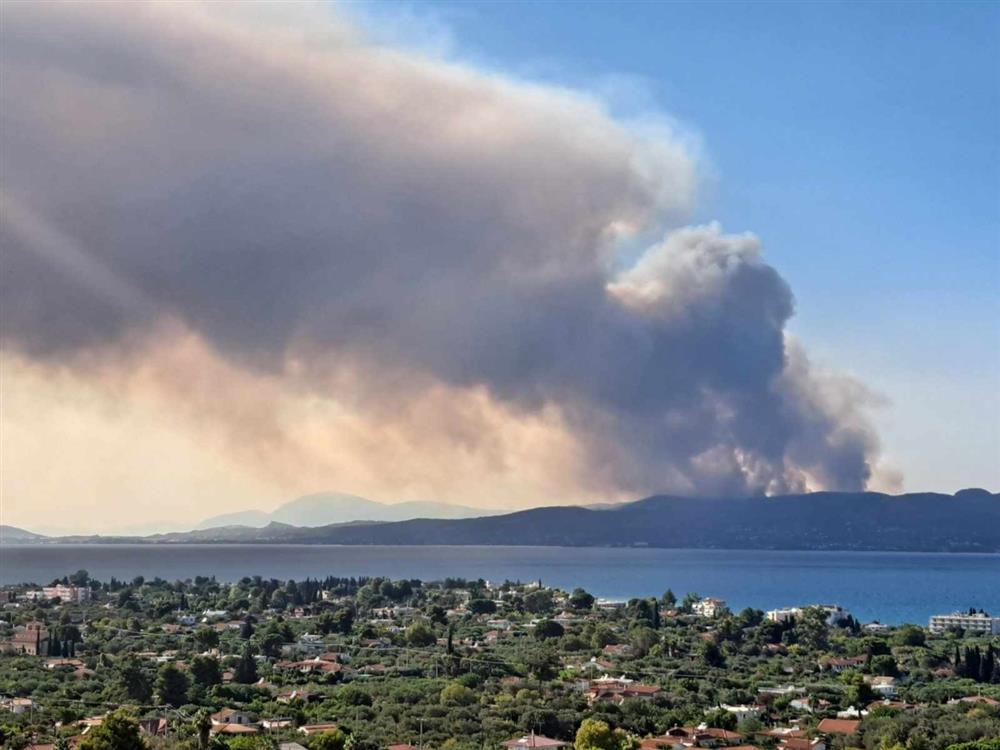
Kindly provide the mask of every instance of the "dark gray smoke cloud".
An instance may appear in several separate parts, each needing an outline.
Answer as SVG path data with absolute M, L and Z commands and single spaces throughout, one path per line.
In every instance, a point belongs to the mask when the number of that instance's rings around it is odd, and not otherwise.
M 672 231 L 626 270 L 617 270 L 617 243 L 637 232 L 680 223 L 695 201 L 696 165 L 681 141 L 667 133 L 640 133 L 609 117 L 597 102 L 581 94 L 520 83 L 366 44 L 335 19 L 310 15 L 289 23 L 188 5 L 4 4 L 2 8 L 3 266 L 0 282 L 3 345 L 44 362 L 70 362 L 83 351 L 114 348 L 156 335 L 163 320 L 179 321 L 240 368 L 280 372 L 292 359 L 316 374 L 311 386 L 322 393 L 329 364 L 347 360 L 364 373 L 370 398 L 391 387 L 395 398 L 431 385 L 478 386 L 519 414 L 555 407 L 586 449 L 588 484 L 631 492 L 752 493 L 818 488 L 861 489 L 870 478 L 879 445 L 863 414 L 867 396 L 854 383 L 813 374 L 804 355 L 783 333 L 794 306 L 789 286 L 761 258 L 755 237 L 724 235 L 716 225 Z

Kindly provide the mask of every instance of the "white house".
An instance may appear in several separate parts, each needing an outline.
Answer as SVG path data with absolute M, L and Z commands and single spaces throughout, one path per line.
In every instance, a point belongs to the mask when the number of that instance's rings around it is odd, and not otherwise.
M 750 718 L 758 718 L 763 710 L 758 706 L 741 704 L 737 705 L 721 704 L 719 708 L 734 715 L 739 723 Z
M 707 597 L 693 604 L 692 609 L 694 613 L 702 617 L 709 618 L 713 618 L 723 614 L 726 610 L 727 606 L 725 601 L 721 599 L 711 597 Z

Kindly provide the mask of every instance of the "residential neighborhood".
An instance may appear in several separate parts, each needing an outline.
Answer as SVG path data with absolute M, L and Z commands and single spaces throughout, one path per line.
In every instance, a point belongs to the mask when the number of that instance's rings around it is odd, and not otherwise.
M 335 578 L 282 581 L 248 577 L 228 584 L 207 576 L 185 581 L 96 581 L 82 570 L 46 585 L 3 587 L 0 608 L 0 720 L 5 748 L 117 750 L 107 737 L 133 736 L 127 750 L 177 747 L 186 750 L 406 750 L 573 747 L 580 750 L 678 750 L 695 747 L 734 750 L 886 750 L 895 743 L 935 750 L 1000 735 L 1000 643 L 981 612 L 932 618 L 928 628 L 913 625 L 869 627 L 835 604 L 804 604 L 766 611 L 747 608 L 734 613 L 720 597 L 672 593 L 624 601 L 600 600 L 583 589 L 563 590 L 535 581 L 528 583 L 455 579 L 433 582 L 376 578 Z

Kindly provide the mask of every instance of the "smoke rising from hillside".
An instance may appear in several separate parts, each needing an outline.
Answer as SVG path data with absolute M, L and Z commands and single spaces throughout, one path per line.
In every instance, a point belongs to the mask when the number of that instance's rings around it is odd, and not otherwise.
M 3 236 L 0 331 L 7 354 L 38 373 L 68 370 L 113 389 L 153 391 L 202 428 L 221 433 L 246 468 L 288 483 L 298 473 L 331 487 L 364 491 L 348 483 L 380 482 L 383 493 L 419 474 L 421 493 L 467 497 L 475 488 L 445 489 L 449 481 L 496 480 L 503 489 L 557 499 L 666 490 L 704 495 L 864 488 L 878 461 L 878 441 L 864 414 L 872 398 L 853 380 L 817 374 L 784 329 L 793 311 L 793 294 L 750 235 L 726 235 L 717 225 L 682 227 L 696 201 L 698 165 L 682 137 L 617 121 L 589 95 L 523 82 L 366 43 L 353 29 L 316 7 L 289 21 L 186 4 L 23 4 L 4 5 L 2 30 Z M 620 247 L 653 231 L 662 236 L 633 263 L 623 263 Z

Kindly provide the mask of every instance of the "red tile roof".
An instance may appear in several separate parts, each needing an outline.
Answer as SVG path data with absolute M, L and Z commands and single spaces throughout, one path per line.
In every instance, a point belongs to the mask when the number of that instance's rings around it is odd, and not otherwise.
M 822 720 L 817 727 L 817 731 L 834 734 L 842 734 L 849 735 L 857 732 L 861 724 L 860 720 L 838 719 L 832 719 L 828 718 Z

